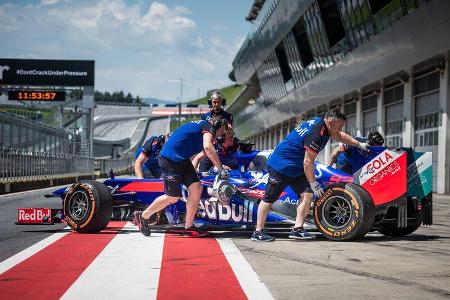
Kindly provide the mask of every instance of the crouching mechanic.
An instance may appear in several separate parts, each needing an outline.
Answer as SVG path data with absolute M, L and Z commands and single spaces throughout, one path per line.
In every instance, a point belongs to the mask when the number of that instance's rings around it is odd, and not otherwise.
M 134 167 L 135 173 L 138 178 L 161 178 L 161 170 L 158 164 L 158 157 L 161 150 L 164 144 L 170 136 L 170 132 L 165 135 L 155 136 L 150 137 L 144 144 L 144 145 L 136 150 Z
M 164 195 L 157 197 L 151 205 L 143 212 L 136 211 L 134 214 L 135 221 L 139 226 L 140 231 L 147 236 L 151 235 L 148 220 L 153 214 L 178 201 L 182 195 L 181 185 L 184 184 L 188 189 L 188 196 L 186 207 L 185 227 L 184 234 L 193 237 L 198 237 L 207 235 L 208 233 L 194 227 L 193 222 L 199 205 L 202 189 L 198 176 L 190 160 L 192 156 L 203 150 L 220 172 L 219 179 L 226 180 L 229 176 L 228 172 L 224 169 L 214 148 L 213 141 L 216 136 L 223 135 L 229 126 L 224 118 L 215 117 L 207 121 L 203 120 L 191 122 L 184 125 L 174 131 L 170 138 L 164 145 L 159 156 L 158 161 L 162 171 L 162 177 L 164 181 Z
M 338 111 L 329 111 L 324 118 L 316 117 L 300 124 L 277 146 L 268 160 L 269 176 L 265 191 L 265 195 L 258 207 L 257 224 L 256 229 L 250 238 L 255 241 L 272 241 L 276 239 L 266 233 L 264 229 L 264 225 L 269 211 L 273 203 L 277 200 L 284 189 L 289 185 L 299 197 L 303 194 L 303 199 L 297 209 L 296 223 L 289 235 L 290 238 L 299 239 L 311 239 L 315 237 L 311 235 L 302 227 L 310 208 L 313 195 L 320 198 L 324 192 L 322 186 L 316 181 L 314 162 L 319 152 L 324 148 L 330 137 L 346 144 L 353 145 L 366 151 L 369 146 L 365 143 L 361 143 L 342 131 L 346 119 L 345 115 Z
M 237 161 L 237 154 L 239 147 L 238 140 L 235 136 L 234 131 L 229 125 L 228 130 L 224 136 L 215 144 L 215 148 L 221 162 L 225 169 L 230 170 L 238 170 L 239 168 Z M 196 169 L 198 164 L 198 172 L 208 172 L 213 167 L 213 163 L 211 161 L 206 155 L 204 151 L 202 151 L 191 161 Z
M 353 174 L 352 161 L 352 151 L 355 147 L 346 144 L 340 143 L 338 147 L 333 150 L 328 165 L 331 166 L 336 162 L 336 169 L 343 171 L 349 174 Z M 379 132 L 375 131 L 368 134 L 368 138 L 362 137 L 354 138 L 360 142 L 367 142 L 371 146 L 384 146 L 384 138 Z

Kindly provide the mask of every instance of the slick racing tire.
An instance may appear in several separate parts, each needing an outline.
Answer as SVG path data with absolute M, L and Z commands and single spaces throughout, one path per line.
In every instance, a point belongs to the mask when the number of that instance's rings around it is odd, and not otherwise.
M 398 227 L 396 223 L 394 224 L 382 224 L 380 229 L 379 230 L 380 233 L 386 236 L 395 237 L 402 237 L 410 234 L 414 232 L 419 228 L 422 223 L 422 220 L 423 216 L 422 211 L 420 211 L 416 214 L 416 218 L 413 220 L 408 220 L 408 222 L 407 227 L 399 228 Z
M 113 201 L 109 189 L 102 183 L 95 181 L 86 180 L 73 184 L 68 190 L 64 199 L 64 209 L 65 219 L 68 225 L 74 230 L 81 233 L 95 233 L 105 229 L 111 218 L 113 210 Z
M 336 241 L 348 241 L 361 239 L 371 228 L 374 222 L 375 214 L 375 209 L 374 204 L 369 194 L 361 187 L 353 183 L 337 184 L 331 185 L 325 189 L 325 194 L 314 203 L 314 217 L 315 223 L 320 232 L 328 239 Z

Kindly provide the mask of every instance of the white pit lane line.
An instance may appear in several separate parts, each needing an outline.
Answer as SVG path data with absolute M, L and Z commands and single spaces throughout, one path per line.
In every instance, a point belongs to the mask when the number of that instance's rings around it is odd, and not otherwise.
M 115 236 L 103 250 L 64 294 L 61 299 L 156 299 L 158 288 L 165 234 L 152 232 L 150 237 L 143 236 L 139 231 L 137 227 L 128 221 L 120 232 Z
M 260 300 L 265 299 L 274 299 L 269 290 L 266 286 L 261 280 L 236 246 L 231 239 L 227 238 L 216 238 L 216 239 L 220 246 L 243 290 L 249 299 L 256 299 Z
M 67 230 L 64 232 L 58 232 L 42 240 L 26 249 L 7 259 L 0 263 L 0 275 L 20 263 L 42 250 L 51 244 L 55 242 L 64 236 L 71 232 L 68 226 L 62 230 Z

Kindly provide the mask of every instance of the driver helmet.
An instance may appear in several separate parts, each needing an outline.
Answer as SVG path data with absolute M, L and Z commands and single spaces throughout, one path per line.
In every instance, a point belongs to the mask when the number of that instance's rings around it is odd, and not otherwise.
M 377 131 L 373 131 L 368 134 L 368 144 L 372 146 L 383 146 L 384 142 L 384 139 L 382 135 Z

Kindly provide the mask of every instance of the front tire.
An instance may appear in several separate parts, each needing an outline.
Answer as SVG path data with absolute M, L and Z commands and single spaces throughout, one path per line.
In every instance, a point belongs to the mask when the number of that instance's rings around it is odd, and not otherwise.
M 73 184 L 68 190 L 64 199 L 64 209 L 65 219 L 68 225 L 74 230 L 81 233 L 95 233 L 105 229 L 111 218 L 113 210 L 113 201 L 109 189 L 102 183 L 95 181 L 87 180 Z
M 375 219 L 375 209 L 374 204 L 368 192 L 358 185 L 351 183 L 337 184 L 327 187 L 323 196 L 314 203 L 314 219 L 317 227 L 322 234 L 328 239 L 336 241 L 348 241 L 361 239 L 372 227 Z

